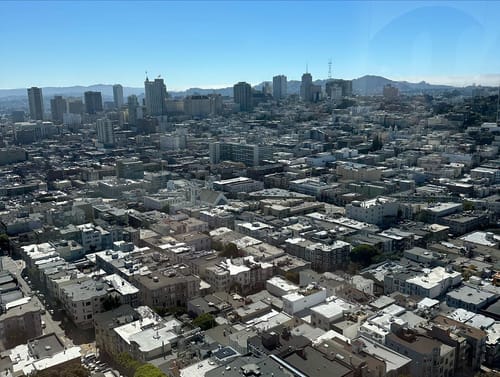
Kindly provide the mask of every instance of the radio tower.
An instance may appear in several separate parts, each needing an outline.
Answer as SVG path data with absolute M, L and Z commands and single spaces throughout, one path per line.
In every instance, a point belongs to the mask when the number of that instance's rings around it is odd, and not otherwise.
M 332 78 L 332 59 L 330 59 L 328 63 L 328 68 L 329 66 L 328 73 L 328 79 L 331 80 Z

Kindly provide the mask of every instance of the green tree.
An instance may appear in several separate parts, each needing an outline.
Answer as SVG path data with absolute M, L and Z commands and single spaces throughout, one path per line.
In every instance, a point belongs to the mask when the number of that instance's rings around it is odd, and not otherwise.
M 383 145 L 383 144 L 378 134 L 375 136 L 372 141 L 372 145 L 371 150 L 373 151 L 377 151 L 381 149 Z
M 116 362 L 123 370 L 124 374 L 129 375 L 133 375 L 138 368 L 142 365 L 139 361 L 135 360 L 131 355 L 125 352 L 123 352 L 119 354 L 114 358 Z
M 300 280 L 300 276 L 298 272 L 294 271 L 287 271 L 284 276 L 286 279 L 296 284 L 299 284 Z
M 137 368 L 137 369 L 134 374 L 134 377 L 167 377 L 167 375 L 162 372 L 159 368 L 151 364 L 145 364 Z
M 353 248 L 350 254 L 350 258 L 352 262 L 361 265 L 362 267 L 366 267 L 372 264 L 374 259 L 379 253 L 378 249 L 370 245 L 365 244 L 361 244 Z
M 103 309 L 106 311 L 112 310 L 119 307 L 121 304 L 120 296 L 110 295 L 106 297 L 103 302 Z
M 473 202 L 466 200 L 464 200 L 462 204 L 463 206 L 463 210 L 465 211 L 469 211 L 474 210 L 475 207 Z
M 10 241 L 8 235 L 4 233 L 0 234 L 0 248 L 5 254 L 5 252 L 9 253 L 10 251 Z
M 236 244 L 232 243 L 227 243 L 229 244 L 225 245 L 223 250 L 220 254 L 220 256 L 227 258 L 236 258 L 242 256 L 242 254 L 238 248 Z
M 199 327 L 202 330 L 207 330 L 215 326 L 215 321 L 213 316 L 209 313 L 204 313 L 195 318 L 192 323 L 195 327 Z

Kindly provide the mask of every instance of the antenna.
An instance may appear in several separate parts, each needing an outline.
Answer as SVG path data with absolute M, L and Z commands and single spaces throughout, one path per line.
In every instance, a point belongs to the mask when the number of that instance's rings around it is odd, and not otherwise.
M 328 64 L 329 69 L 328 70 L 328 79 L 331 80 L 332 78 L 332 60 L 330 57 Z
M 148 73 L 146 69 L 145 73 L 146 77 L 146 81 L 148 81 Z
M 306 73 L 308 73 L 308 63 L 306 63 Z

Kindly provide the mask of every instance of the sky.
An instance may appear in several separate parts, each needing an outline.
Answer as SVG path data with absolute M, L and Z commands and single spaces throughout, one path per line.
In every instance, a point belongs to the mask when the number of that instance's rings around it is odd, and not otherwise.
M 254 84 L 272 80 L 273 75 L 284 74 L 297 81 L 308 68 L 314 79 L 328 78 L 330 58 L 332 60 L 332 77 L 350 79 L 369 74 L 382 76 L 392 79 L 463 86 L 469 84 L 496 85 L 500 84 L 500 2 L 492 1 L 483 2 L 449 1 L 439 2 L 411 1 L 274 1 L 126 1 L 0 1 L 0 89 L 12 88 L 104 84 L 120 83 L 125 86 L 142 87 L 146 70 L 150 79 L 161 75 L 170 90 L 180 90 L 192 87 L 213 88 L 231 86 L 240 80 Z

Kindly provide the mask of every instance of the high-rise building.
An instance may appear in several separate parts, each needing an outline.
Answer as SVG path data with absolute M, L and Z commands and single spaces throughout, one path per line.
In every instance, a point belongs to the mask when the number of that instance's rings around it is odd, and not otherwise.
M 300 95 L 301 99 L 305 102 L 311 102 L 312 100 L 312 85 L 313 87 L 312 79 L 312 75 L 309 73 L 304 73 L 301 78 Z
M 388 84 L 384 86 L 383 91 L 383 95 L 385 99 L 390 100 L 394 100 L 398 98 L 399 96 L 399 90 L 398 88 L 391 85 L 392 84 Z
M 110 119 L 98 119 L 96 122 L 96 129 L 97 133 L 98 141 L 106 146 L 113 146 L 115 142 L 114 132 L 113 125 Z
M 103 111 L 103 105 L 101 92 L 93 91 L 88 91 L 84 93 L 85 105 L 86 112 L 89 114 L 95 114 Z
M 339 99 L 343 97 L 352 97 L 352 80 L 333 79 L 328 81 L 325 85 L 325 91 L 327 96 L 332 99 Z
M 128 106 L 128 123 L 132 125 L 136 125 L 137 124 L 138 114 L 138 109 L 139 105 L 138 100 L 136 95 L 130 95 L 127 100 Z
M 59 124 L 63 123 L 63 114 L 67 112 L 67 103 L 66 99 L 61 96 L 55 96 L 50 102 L 51 108 L 52 120 L 55 124 Z
M 287 77 L 284 75 L 278 75 L 273 77 L 273 97 L 276 99 L 282 99 L 286 98 L 287 94 Z
M 301 83 L 300 92 L 301 99 L 305 102 L 314 102 L 318 101 L 321 97 L 321 86 L 313 84 L 312 75 L 306 72 L 302 75 L 302 79 Z
M 27 88 L 29 102 L 30 116 L 32 120 L 43 120 L 44 110 L 43 102 L 42 89 L 37 87 L 32 87 L 28 89 Z
M 151 82 L 146 76 L 145 87 L 145 102 L 146 108 L 148 115 L 155 116 L 166 115 L 166 109 L 167 89 L 163 79 L 158 78 Z
M 209 148 L 210 164 L 216 164 L 222 161 L 230 161 L 241 162 L 249 166 L 259 166 L 264 160 L 271 159 L 273 154 L 273 150 L 271 146 L 265 145 L 258 145 L 242 143 L 235 143 L 217 142 L 209 144 Z
M 114 84 L 116 85 L 113 85 L 113 95 L 114 103 L 115 107 L 120 109 L 123 105 L 124 104 L 123 93 L 123 89 L 122 85 L 118 84 Z
M 80 115 L 83 114 L 84 110 L 84 106 L 83 101 L 79 98 L 70 98 L 67 100 L 68 106 L 68 113 L 72 114 L 76 114 Z
M 222 95 L 212 94 L 210 95 L 197 95 L 187 96 L 184 100 L 184 110 L 185 114 L 195 117 L 205 117 L 211 115 L 219 115 L 222 111 Z
M 233 86 L 234 102 L 240 105 L 240 111 L 251 111 L 253 108 L 252 89 L 249 83 L 243 82 L 239 82 Z

